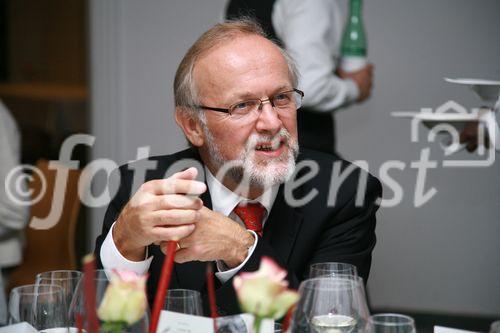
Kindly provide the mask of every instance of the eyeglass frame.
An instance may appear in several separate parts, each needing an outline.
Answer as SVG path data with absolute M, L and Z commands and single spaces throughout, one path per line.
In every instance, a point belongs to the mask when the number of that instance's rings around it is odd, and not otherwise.
M 263 100 L 258 98 L 239 101 L 229 106 L 229 108 L 222 108 L 210 107 L 203 105 L 195 105 L 196 108 L 214 111 L 225 113 L 232 115 L 230 111 L 232 107 L 233 107 L 241 103 L 249 101 L 255 101 L 259 100 L 260 104 L 256 110 L 260 110 L 264 102 L 269 102 L 274 109 L 275 106 L 272 100 L 276 95 L 292 92 L 297 92 L 301 97 L 301 102 L 304 96 L 304 92 L 298 89 L 294 88 L 293 89 L 281 92 L 275 94 L 269 98 Z

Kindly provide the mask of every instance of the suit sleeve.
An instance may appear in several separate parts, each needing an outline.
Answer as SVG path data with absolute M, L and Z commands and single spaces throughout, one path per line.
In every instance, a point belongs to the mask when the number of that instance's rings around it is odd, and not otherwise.
M 362 205 L 356 205 L 356 193 L 354 192 L 346 203 L 335 215 L 331 216 L 331 220 L 324 231 L 314 252 L 309 264 L 324 262 L 341 262 L 353 264 L 357 267 L 359 274 L 366 283 L 368 278 L 371 264 L 371 254 L 376 242 L 375 230 L 376 222 L 376 218 L 375 214 L 379 207 L 376 202 L 382 193 L 382 188 L 380 183 L 376 178 L 369 176 L 367 184 L 366 194 Z
M 234 311 L 235 309 L 239 309 L 239 305 L 237 301 L 237 297 L 234 289 L 232 285 L 234 276 L 222 284 L 217 280 L 216 300 L 223 300 L 223 303 L 218 304 L 218 310 L 220 315 L 228 315 L 240 313 L 240 311 Z M 252 255 L 244 266 L 240 270 L 239 272 L 252 272 L 259 269 L 261 258 L 265 256 L 270 257 L 282 267 L 286 267 L 285 263 L 283 263 L 272 247 L 263 238 L 259 237 L 257 244 Z M 299 283 L 297 277 L 289 271 L 287 277 L 290 284 L 290 287 L 296 289 Z
M 118 177 L 117 182 L 119 185 L 118 190 L 116 194 L 108 206 L 104 218 L 103 223 L 102 230 L 101 234 L 97 237 L 94 252 L 94 254 L 97 260 L 97 268 L 103 268 L 102 262 L 100 257 L 101 247 L 112 226 L 118 217 L 121 211 L 125 205 L 128 201 L 130 196 L 130 186 L 127 185 L 125 181 L 125 174 L 122 169 L 122 167 L 116 171 L 113 176 Z

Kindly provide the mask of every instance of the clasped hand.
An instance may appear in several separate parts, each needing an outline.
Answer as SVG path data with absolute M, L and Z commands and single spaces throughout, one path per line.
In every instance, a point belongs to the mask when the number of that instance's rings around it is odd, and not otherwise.
M 254 242 L 253 236 L 237 223 L 221 214 L 204 207 L 203 202 L 198 196 L 205 192 L 207 188 L 205 184 L 195 180 L 197 173 L 196 168 L 189 168 L 166 179 L 151 180 L 143 184 L 122 210 L 113 229 L 113 239 L 120 253 L 126 258 L 133 261 L 139 261 L 144 260 L 146 247 L 152 244 L 160 245 L 164 252 L 166 246 L 166 242 L 170 240 L 178 240 L 181 247 L 176 253 L 175 261 L 181 263 L 195 260 L 202 261 L 223 260 L 229 268 L 236 267 L 245 259 L 248 249 Z

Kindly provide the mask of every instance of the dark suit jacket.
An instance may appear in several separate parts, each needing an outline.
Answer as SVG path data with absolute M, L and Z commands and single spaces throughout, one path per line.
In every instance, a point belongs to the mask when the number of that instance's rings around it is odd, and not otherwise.
M 315 177 L 295 188 L 292 192 L 296 199 L 302 198 L 312 191 L 317 191 L 317 195 L 308 203 L 299 207 L 291 207 L 285 200 L 285 186 L 281 185 L 275 201 L 264 227 L 263 237 L 259 239 L 254 252 L 241 271 L 254 271 L 258 269 L 262 256 L 269 256 L 288 270 L 288 279 L 292 287 L 297 288 L 300 281 L 306 278 L 309 266 L 313 263 L 333 261 L 351 263 L 357 266 L 360 274 L 366 282 L 369 273 L 371 261 L 371 253 L 375 245 L 375 213 L 378 208 L 374 201 L 381 196 L 381 186 L 378 180 L 371 175 L 367 175 L 367 184 L 364 203 L 359 208 L 355 205 L 358 182 L 362 173 L 358 167 L 340 184 L 335 205 L 327 205 L 330 188 L 339 182 L 331 182 L 333 165 L 338 162 L 343 170 L 352 165 L 332 155 L 303 149 L 298 156 L 297 163 L 306 160 L 312 160 L 318 163 L 319 171 Z M 102 234 L 97 238 L 95 252 L 98 258 L 102 243 L 121 210 L 131 197 L 133 172 L 125 165 L 120 168 L 121 180 L 118 192 L 108 207 L 104 220 Z M 175 264 L 170 288 L 181 288 L 197 290 L 206 295 L 205 276 L 206 264 L 201 262 L 190 262 L 183 264 Z M 156 169 L 147 172 L 145 181 L 164 178 L 167 170 L 171 164 L 182 159 L 201 160 L 195 149 L 188 149 L 172 155 L 148 158 L 158 163 Z M 232 284 L 232 278 L 222 285 L 216 278 L 216 294 L 218 310 L 222 315 L 239 313 L 239 308 Z M 148 293 L 149 301 L 153 301 L 164 257 L 158 246 L 152 245 L 147 249 L 154 257 L 149 270 Z M 200 197 L 208 208 L 212 207 L 209 193 L 205 193 Z M 310 170 L 303 168 L 297 177 Z M 102 266 L 99 259 L 98 264 Z

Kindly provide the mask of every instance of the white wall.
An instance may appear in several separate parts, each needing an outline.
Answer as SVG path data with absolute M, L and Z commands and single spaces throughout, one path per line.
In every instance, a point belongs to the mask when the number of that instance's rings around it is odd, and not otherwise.
M 92 150 L 93 158 L 111 158 L 119 165 L 136 158 L 138 147 L 149 146 L 151 155 L 171 153 L 187 146 L 186 142 L 173 119 L 173 95 L 172 90 L 174 74 L 178 64 L 189 46 L 198 38 L 200 34 L 222 18 L 222 10 L 225 0 L 198 1 L 194 0 L 171 1 L 155 0 L 91 0 L 90 5 L 90 47 L 92 96 L 91 101 L 92 132 L 96 137 L 96 142 Z M 100 232 L 104 208 L 92 210 L 92 219 L 89 229 L 90 237 L 89 248 L 93 248 L 93 241 Z M 96 177 L 98 185 L 102 185 L 106 179 Z M 103 188 L 98 186 L 97 193 Z
M 391 174 L 405 189 L 405 198 L 400 206 L 380 210 L 377 230 L 378 238 L 369 288 L 374 306 L 401 309 L 425 309 L 463 313 L 499 315 L 500 311 L 500 171 L 498 162 L 488 168 L 440 168 L 429 171 L 426 188 L 435 187 L 438 191 L 435 197 L 427 204 L 419 208 L 413 206 L 413 191 L 415 187 L 416 171 L 410 168 L 410 162 L 419 159 L 421 149 L 427 144 L 410 142 L 410 122 L 406 119 L 397 119 L 390 116 L 390 112 L 402 110 L 418 111 L 423 107 L 437 107 L 451 98 L 469 108 L 482 105 L 478 99 L 464 87 L 455 86 L 443 81 L 442 77 L 480 77 L 500 79 L 500 2 L 496 0 L 462 1 L 421 1 L 378 0 L 365 2 L 364 10 L 369 40 L 369 58 L 376 64 L 373 97 L 369 102 L 340 112 L 337 117 L 339 149 L 349 160 L 362 159 L 369 161 L 373 172 L 377 175 L 380 164 L 391 159 L 401 160 L 408 165 L 404 171 L 392 170 Z M 442 162 L 443 153 L 433 144 L 430 157 Z M 466 152 L 458 154 L 457 158 L 471 158 Z M 386 196 L 392 196 L 392 192 L 386 189 Z
M 459 1 L 447 0 L 380 0 L 365 2 L 365 18 L 370 42 L 369 56 L 376 66 L 374 95 L 368 102 L 342 111 L 337 116 L 340 152 L 349 159 L 366 159 L 375 175 L 382 163 L 390 159 L 400 160 L 408 165 L 404 171 L 394 170 L 391 174 L 405 189 L 404 201 L 398 207 L 381 209 L 377 232 L 378 236 L 369 288 L 374 306 L 406 310 L 417 310 L 492 315 L 500 314 L 500 191 L 498 162 L 490 168 L 435 169 L 429 172 L 427 184 L 438 189 L 437 195 L 427 204 L 419 208 L 413 207 L 412 194 L 415 184 L 416 171 L 408 166 L 410 162 L 418 159 L 424 144 L 411 143 L 409 120 L 390 118 L 390 112 L 404 110 L 417 111 L 423 107 L 435 107 L 452 98 L 470 108 L 480 103 L 464 88 L 444 83 L 442 76 L 470 76 L 500 78 L 500 2 L 496 0 Z M 225 0 L 181 0 L 174 1 L 92 0 L 90 13 L 93 131 L 97 138 L 93 151 L 95 157 L 111 157 L 119 163 L 134 159 L 139 146 L 151 145 L 153 154 L 169 153 L 184 147 L 185 143 L 172 118 L 172 81 L 178 62 L 191 43 L 208 27 L 220 18 Z M 94 210 L 91 232 L 94 236 L 99 232 L 102 210 Z M 430 157 L 441 160 L 442 153 L 434 145 Z M 471 158 L 465 152 L 458 157 Z

